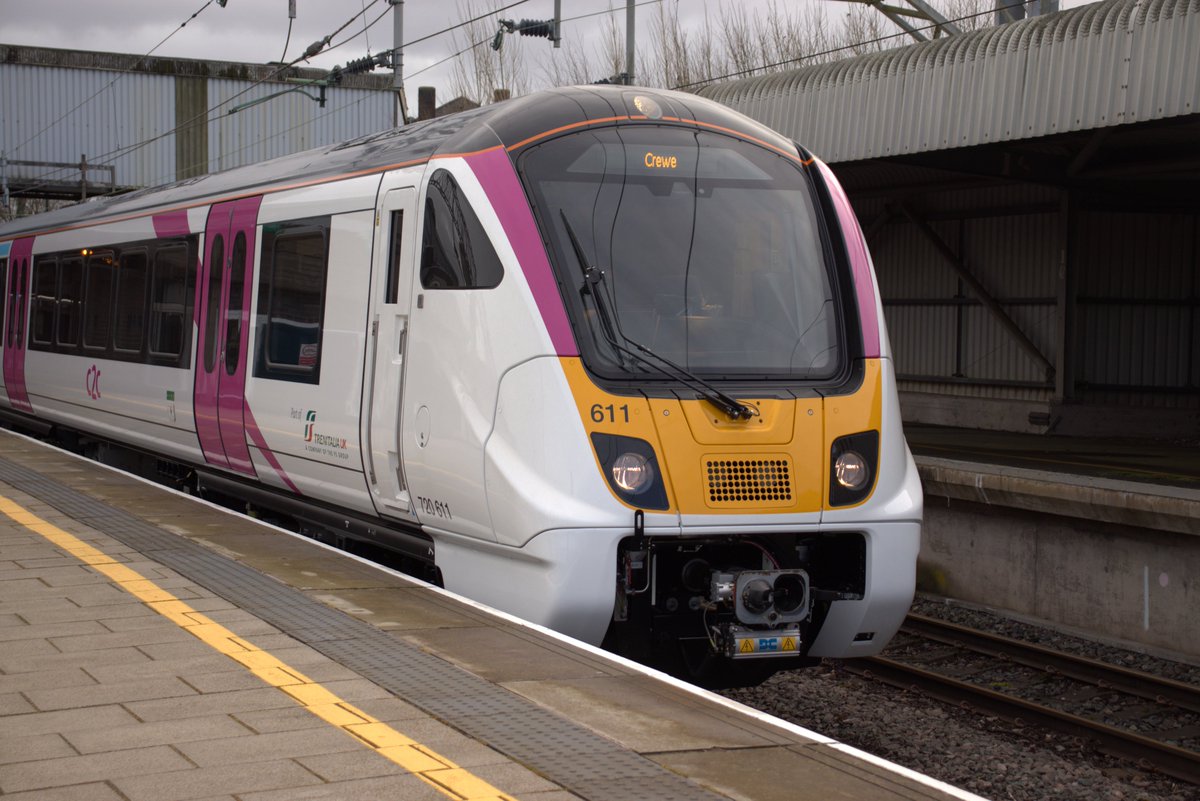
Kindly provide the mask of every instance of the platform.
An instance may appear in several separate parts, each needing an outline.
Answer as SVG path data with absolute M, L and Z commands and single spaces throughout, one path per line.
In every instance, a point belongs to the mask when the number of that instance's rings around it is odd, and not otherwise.
M 913 424 L 906 423 L 904 431 L 911 449 L 918 458 L 937 458 L 985 465 L 1033 470 L 1062 476 L 1087 477 L 1145 485 L 1200 491 L 1200 430 L 1195 441 L 1186 442 L 1115 437 L 1085 437 L 1048 434 L 1034 434 Z
M 1194 444 L 1111 438 L 1085 438 L 915 426 L 904 428 L 923 482 L 925 513 L 918 573 L 918 589 L 989 607 L 1075 633 L 1185 661 L 1200 661 L 1200 619 L 1196 617 L 1191 578 L 1200 570 L 1200 447 Z
M 0 794 L 7 799 L 170 801 L 174 799 L 538 799 L 970 799 L 976 797 L 880 761 L 841 744 L 473 604 L 355 557 L 6 432 L 0 432 Z

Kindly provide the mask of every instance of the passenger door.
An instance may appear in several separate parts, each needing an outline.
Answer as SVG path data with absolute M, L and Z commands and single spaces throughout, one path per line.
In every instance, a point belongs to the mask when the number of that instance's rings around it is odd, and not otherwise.
M 6 375 L 7 371 L 4 367 L 6 360 L 6 315 L 8 304 L 8 259 L 10 243 L 0 243 L 0 294 L 0 334 L 0 397 L 7 397 L 6 386 Z
M 17 410 L 31 412 L 32 408 L 26 391 L 24 370 L 25 360 L 25 341 L 28 327 L 27 312 L 33 237 L 15 240 L 11 245 L 8 256 L 7 282 L 4 299 L 3 358 L 3 370 L 4 384 L 11 406 Z
M 409 308 L 416 250 L 415 235 L 415 187 L 387 190 L 380 207 L 373 252 L 376 260 L 372 283 L 373 313 L 370 323 L 367 375 L 364 445 L 368 478 L 374 504 L 380 515 L 411 516 L 411 503 L 404 474 L 402 458 L 401 413 Z
M 256 225 L 261 196 L 215 204 L 210 210 L 205 230 L 205 251 L 198 278 L 197 305 L 200 325 L 195 374 L 195 417 L 197 434 L 207 463 L 250 475 L 256 475 L 249 453 L 244 426 L 245 387 L 256 245 Z

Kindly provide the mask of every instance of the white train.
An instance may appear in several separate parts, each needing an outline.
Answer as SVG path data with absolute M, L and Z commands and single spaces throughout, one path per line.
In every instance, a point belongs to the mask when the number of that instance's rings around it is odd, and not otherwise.
M 849 657 L 877 653 L 899 626 L 912 598 L 922 507 L 920 483 L 902 434 L 892 362 L 869 255 L 849 203 L 828 168 L 797 145 L 722 106 L 687 94 L 614 87 L 558 89 L 256 165 L 26 218 L 0 227 L 0 272 L 5 290 L 0 415 L 10 424 L 40 431 L 102 458 L 289 516 L 311 533 L 383 545 L 423 565 L 449 589 L 571 635 L 716 682 L 744 681 L 824 656 Z

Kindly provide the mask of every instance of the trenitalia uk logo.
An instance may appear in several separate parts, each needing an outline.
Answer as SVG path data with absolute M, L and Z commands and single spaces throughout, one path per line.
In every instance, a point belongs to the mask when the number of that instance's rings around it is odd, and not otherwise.
M 305 450 L 311 453 L 345 460 L 349 458 L 348 452 L 349 444 L 347 439 L 320 433 L 316 430 L 317 414 L 316 410 L 307 410 L 303 416 L 305 422 L 304 433 Z M 298 410 L 293 410 L 293 417 L 299 417 Z

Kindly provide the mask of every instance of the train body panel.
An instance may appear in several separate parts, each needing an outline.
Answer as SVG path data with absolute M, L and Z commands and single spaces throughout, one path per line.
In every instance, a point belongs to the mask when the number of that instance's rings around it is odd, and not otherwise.
M 192 379 L 187 372 L 171 368 L 102 361 L 94 358 L 57 354 L 40 354 L 28 361 L 27 380 L 35 393 L 32 399 L 39 416 L 75 430 L 89 431 L 114 441 L 122 441 L 139 450 L 160 453 L 169 458 L 192 463 L 202 460 L 191 419 Z
M 634 511 L 615 499 L 597 466 L 595 453 L 572 402 L 572 391 L 565 373 L 580 370 L 578 359 L 547 356 L 522 362 L 506 373 L 501 384 L 495 427 L 486 447 L 486 482 L 487 496 L 499 542 L 518 548 L 548 530 L 566 531 L 587 520 L 613 531 L 628 529 Z M 678 534 L 679 528 L 678 514 L 648 511 L 645 517 L 648 528 Z M 641 411 L 648 416 L 648 406 L 643 402 Z
M 471 587 L 469 597 L 522 618 L 594 644 L 601 643 L 610 624 L 615 597 L 611 573 L 594 569 L 596 565 L 616 565 L 619 541 L 628 533 L 625 528 L 545 530 L 518 548 L 495 543 L 479 543 L 473 539 L 435 530 L 439 558 L 446 558 L 442 572 L 448 587 Z M 676 529 L 656 533 L 675 534 Z
M 405 451 L 402 423 L 404 388 L 415 259 L 417 222 L 417 187 L 422 171 L 404 171 L 385 175 L 380 186 L 373 249 L 369 311 L 368 344 L 363 384 L 360 434 L 371 501 L 380 515 L 410 522 L 417 521 L 402 455 Z
M 772 132 L 706 100 L 668 92 L 581 86 L 553 91 L 230 172 L 67 209 L 0 227 L 4 361 L 0 405 L 14 419 L 66 436 L 123 446 L 200 474 L 200 482 L 296 517 L 305 530 L 368 540 L 434 563 L 446 587 L 569 634 L 706 676 L 716 663 L 740 675 L 766 675 L 745 665 L 793 666 L 807 658 L 874 653 L 893 635 L 912 597 L 921 518 L 921 487 L 903 438 L 890 351 L 869 253 L 850 205 L 827 166 Z
M 246 390 L 246 403 L 254 417 L 261 442 L 250 439 L 260 477 L 274 473 L 277 481 L 301 494 L 365 513 L 375 512 L 365 489 L 359 419 L 367 326 L 366 303 L 370 277 L 370 256 L 375 226 L 375 210 L 289 218 L 260 226 L 263 232 L 263 275 L 254 294 L 257 311 L 252 352 L 254 369 Z M 285 270 L 302 274 L 302 281 L 280 281 Z M 279 461 L 282 470 L 275 469 L 268 460 L 269 454 Z M 366 202 L 374 206 L 373 186 Z

